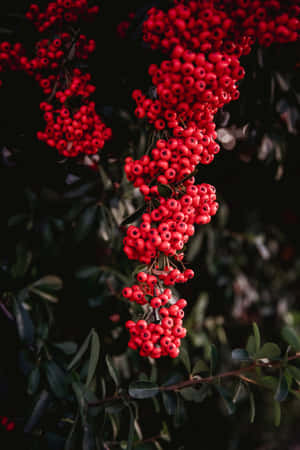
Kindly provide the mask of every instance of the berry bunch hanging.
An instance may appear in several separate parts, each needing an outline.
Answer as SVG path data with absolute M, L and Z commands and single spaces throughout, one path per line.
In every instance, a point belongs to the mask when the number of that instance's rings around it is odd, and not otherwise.
M 90 83 L 91 75 L 76 67 L 81 60 L 86 60 L 95 49 L 95 41 L 80 33 L 79 29 L 74 28 L 81 21 L 90 21 L 99 11 L 99 6 L 89 6 L 88 0 L 59 0 L 49 3 L 43 13 L 37 4 L 31 4 L 25 16 L 33 22 L 39 33 L 47 33 L 47 37 L 40 39 L 35 46 L 35 54 L 31 59 L 26 55 L 21 44 L 16 44 L 12 46 L 6 42 L 0 44 L 0 70 L 22 70 L 35 79 L 47 97 L 40 105 L 46 124 L 45 130 L 37 133 L 38 139 L 57 149 L 59 153 L 66 157 L 73 157 L 83 154 L 89 155 L 97 153 L 111 136 L 111 129 L 105 125 L 95 110 L 95 103 L 91 100 L 91 96 L 95 91 L 95 86 Z
M 164 139 L 158 139 L 150 153 L 137 160 L 127 157 L 125 163 L 125 172 L 128 178 L 144 197 L 146 210 L 137 226 L 129 226 L 124 241 L 124 250 L 128 258 L 145 264 L 145 269 L 137 274 L 137 284 L 123 289 L 124 298 L 143 306 L 145 316 L 136 322 L 129 320 L 126 325 L 130 333 L 129 348 L 139 349 L 140 355 L 155 358 L 162 356 L 178 357 L 181 340 L 187 333 L 182 324 L 186 299 L 176 300 L 168 286 L 186 282 L 194 276 L 192 269 L 186 269 L 183 263 L 185 245 L 194 233 L 196 224 L 208 224 L 218 208 L 214 186 L 204 183 L 196 186 L 194 173 L 198 164 L 210 164 L 220 149 L 216 141 L 217 136 L 214 118 L 218 110 L 231 101 L 239 98 L 238 83 L 246 74 L 240 63 L 240 57 L 249 53 L 256 40 L 264 47 L 274 42 L 281 43 L 293 42 L 299 39 L 300 25 L 300 6 L 297 0 L 282 1 L 274 0 L 192 0 L 188 2 L 177 0 L 167 12 L 152 7 L 143 26 L 143 40 L 154 49 L 160 49 L 170 56 L 159 65 L 153 64 L 148 68 L 154 89 L 150 98 L 137 89 L 132 96 L 137 105 L 135 115 L 153 125 L 157 134 L 164 132 Z

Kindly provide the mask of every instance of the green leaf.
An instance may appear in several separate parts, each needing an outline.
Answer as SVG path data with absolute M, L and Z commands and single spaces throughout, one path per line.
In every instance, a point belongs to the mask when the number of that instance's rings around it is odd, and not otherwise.
M 95 221 L 96 215 L 98 209 L 98 205 L 93 205 L 89 207 L 85 209 L 85 210 L 80 216 L 75 229 L 74 236 L 75 241 L 78 243 L 82 241 L 88 236 L 91 231 Z
M 180 350 L 180 358 L 182 361 L 189 375 L 191 372 L 191 364 L 189 355 L 187 351 L 183 346 Z
M 40 380 L 40 371 L 39 367 L 35 367 L 31 372 L 28 379 L 28 384 L 27 391 L 29 395 L 33 395 L 36 393 L 39 386 Z
M 75 353 L 76 353 L 78 347 L 76 343 L 74 342 L 69 341 L 65 341 L 65 342 L 58 343 L 54 343 L 53 346 L 58 349 L 65 353 L 67 355 L 72 355 Z
M 292 376 L 298 381 L 300 381 L 300 369 L 292 365 L 289 365 L 288 368 L 289 371 Z
M 255 401 L 254 396 L 252 392 L 249 392 L 250 411 L 250 423 L 254 423 L 256 411 L 255 406 Z
M 72 385 L 73 390 L 75 394 L 78 404 L 82 422 L 84 425 L 86 422 L 87 406 L 84 393 L 85 393 L 84 388 L 84 386 L 79 382 L 73 382 Z
M 253 329 L 255 341 L 255 352 L 258 352 L 260 348 L 261 344 L 261 340 L 260 333 L 259 329 L 256 323 L 254 322 L 252 326 L 253 326 Z
M 36 402 L 31 415 L 25 425 L 24 430 L 25 433 L 30 433 L 34 429 L 36 425 L 40 420 L 47 409 L 49 408 L 51 401 L 50 395 L 48 391 L 44 390 L 42 390 L 42 391 L 39 395 L 37 402 Z
M 205 400 L 211 388 L 207 385 L 202 385 L 199 389 L 191 387 L 186 388 L 179 390 L 180 394 L 185 400 L 194 402 L 199 403 L 200 403 Z
M 70 363 L 67 368 L 68 371 L 72 370 L 80 361 L 86 352 L 87 352 L 92 334 L 92 332 L 90 332 L 83 343 L 78 352 L 75 356 Z
M 29 289 L 30 291 L 39 297 L 52 303 L 57 303 L 58 301 L 58 297 L 33 287 Z
M 14 309 L 16 320 L 18 331 L 21 341 L 25 342 L 28 345 L 32 345 L 34 341 L 34 337 L 35 331 L 34 326 L 29 313 L 24 307 L 22 303 L 14 299 L 13 306 L 14 304 Z
M 281 333 L 282 337 L 296 352 L 300 351 L 300 339 L 297 334 L 295 330 L 293 328 L 286 326 L 282 329 Z
M 249 354 L 249 355 L 253 356 L 256 352 L 256 344 L 255 337 L 252 335 L 250 335 L 247 341 L 246 350 Z
M 235 413 L 236 409 L 236 407 L 232 400 L 232 396 L 223 386 L 217 385 L 215 386 L 221 396 L 223 400 L 229 415 L 231 415 Z
M 61 398 L 66 398 L 68 391 L 68 386 L 66 373 L 52 360 L 44 362 L 44 365 L 48 382 L 52 392 L 56 397 Z
M 100 351 L 100 340 L 98 334 L 94 331 L 96 330 L 92 330 L 91 349 L 90 359 L 89 364 L 88 373 L 86 382 L 86 386 L 89 386 L 94 377 L 97 366 L 99 361 Z
M 177 401 L 176 410 L 174 418 L 174 426 L 177 428 L 181 427 L 184 423 L 186 420 L 187 414 L 186 416 L 186 411 L 183 398 L 177 392 Z
M 192 373 L 192 375 L 203 372 L 209 372 L 209 369 L 207 365 L 204 360 L 201 360 L 197 361 L 193 368 Z
M 234 349 L 232 352 L 232 358 L 233 360 L 244 361 L 248 361 L 252 358 L 248 355 L 250 354 L 244 349 L 241 349 L 237 348 L 239 349 Z
M 107 354 L 105 359 L 110 375 L 114 382 L 117 388 L 120 384 L 120 382 L 118 373 L 116 369 L 112 360 L 111 356 Z
M 129 403 L 128 406 L 130 415 L 129 432 L 127 442 L 127 450 L 131 450 L 133 448 L 134 432 L 134 426 L 135 418 L 134 414 L 133 409 Z
M 146 209 L 146 205 L 144 205 L 138 209 L 132 214 L 126 218 L 124 220 L 121 224 L 120 226 L 122 227 L 134 222 L 141 217 L 143 213 L 144 213 Z
M 76 271 L 76 277 L 80 279 L 84 279 L 92 277 L 97 277 L 100 275 L 101 271 L 100 267 L 98 266 L 83 266 L 83 267 Z
M 210 350 L 210 373 L 212 376 L 215 372 L 217 367 L 218 355 L 216 347 L 214 344 L 212 344 Z
M 74 450 L 76 444 L 76 440 L 78 432 L 78 428 L 80 413 L 79 415 L 79 411 L 76 415 L 75 421 L 74 422 L 72 426 L 66 441 L 64 448 L 64 450 Z
M 34 287 L 38 288 L 39 290 L 46 291 L 58 291 L 62 289 L 63 285 L 62 279 L 57 276 L 53 275 L 47 275 L 38 280 L 32 284 L 29 288 Z
M 281 353 L 281 351 L 277 344 L 273 343 L 267 343 L 262 346 L 262 347 L 255 355 L 255 359 L 262 359 L 266 358 L 271 360 L 273 359 L 277 359 L 280 357 Z
M 274 424 L 277 428 L 280 424 L 281 420 L 281 407 L 279 402 L 278 401 L 274 401 Z
M 140 399 L 144 399 L 154 397 L 159 393 L 159 389 L 158 385 L 152 382 L 148 381 L 137 381 L 132 383 L 131 383 L 129 387 L 129 395 L 134 398 Z
M 276 401 L 281 402 L 285 400 L 287 398 L 289 390 L 288 382 L 287 381 L 286 376 L 281 373 L 280 379 L 279 380 L 278 385 L 274 398 Z
M 163 197 L 166 198 L 167 198 L 171 197 L 172 193 L 173 192 L 171 187 L 169 185 L 161 184 L 160 184 L 157 186 L 159 194 Z
M 163 403 L 165 408 L 168 415 L 175 415 L 176 411 L 177 399 L 175 392 L 169 391 L 163 391 L 162 394 Z

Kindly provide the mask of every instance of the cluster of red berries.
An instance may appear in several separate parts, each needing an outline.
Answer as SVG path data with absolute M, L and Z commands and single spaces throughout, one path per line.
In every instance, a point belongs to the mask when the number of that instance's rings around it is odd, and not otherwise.
M 241 66 L 237 57 L 231 57 L 224 52 L 212 52 L 207 55 L 186 50 L 178 44 L 173 51 L 171 60 L 164 60 L 159 67 L 154 64 L 150 66 L 149 71 L 153 84 L 156 88 L 157 100 L 146 99 L 139 91 L 132 93 L 138 104 L 135 114 L 140 118 L 147 116 L 148 121 L 154 124 L 156 129 L 172 128 L 193 121 L 198 129 L 205 129 L 213 123 L 214 114 L 227 103 L 240 97 L 236 82 L 244 77 L 244 70 Z
M 38 139 L 57 149 L 60 154 L 68 157 L 72 157 L 82 154 L 90 155 L 97 153 L 111 136 L 111 129 L 106 127 L 95 110 L 95 103 L 89 99 L 95 90 L 95 86 L 90 83 L 91 75 L 73 67 L 79 59 L 85 60 L 95 49 L 95 41 L 82 34 L 77 35 L 72 29 L 72 24 L 82 19 L 91 19 L 99 10 L 99 6 L 89 7 L 87 0 L 57 0 L 48 4 L 45 12 L 41 12 L 38 5 L 32 3 L 27 14 L 27 18 L 34 22 L 39 32 L 43 32 L 54 26 L 52 40 L 51 37 L 41 39 L 36 43 L 35 54 L 34 58 L 27 58 L 20 43 L 13 46 L 6 42 L 0 43 L 0 71 L 8 68 L 12 70 L 23 70 L 37 81 L 45 95 L 49 96 L 49 100 L 41 103 L 40 107 L 43 112 L 46 123 L 45 131 L 37 133 Z
M 127 157 L 125 163 L 125 172 L 128 178 L 140 191 L 145 198 L 147 212 L 143 214 L 139 226 L 129 226 L 124 241 L 124 250 L 129 259 L 138 260 L 147 265 L 145 271 L 138 274 L 138 284 L 123 289 L 123 297 L 141 305 L 145 311 L 145 318 L 136 322 L 128 321 L 127 326 L 131 336 L 128 347 L 140 350 L 141 355 L 156 358 L 167 355 L 175 357 L 179 354 L 180 338 L 185 336 L 186 331 L 182 326 L 184 300 L 174 301 L 169 286 L 186 281 L 194 276 L 193 271 L 184 267 L 182 263 L 184 246 L 193 234 L 195 224 L 208 224 L 218 208 L 214 187 L 207 184 L 196 185 L 193 174 L 198 164 L 210 164 L 221 148 L 215 141 L 217 137 L 214 116 L 219 109 L 231 101 L 239 98 L 238 83 L 246 74 L 240 63 L 240 57 L 249 53 L 256 39 L 265 47 L 273 42 L 294 42 L 299 38 L 300 26 L 300 5 L 298 0 L 281 1 L 275 0 L 193 0 L 188 1 L 174 0 L 174 6 L 165 12 L 152 7 L 143 26 L 143 39 L 154 49 L 160 48 L 171 56 L 159 65 L 151 64 L 149 71 L 154 87 L 150 99 L 139 90 L 135 90 L 132 95 L 137 105 L 135 112 L 136 116 L 154 125 L 157 134 L 162 130 L 169 138 L 157 140 L 151 152 L 138 160 Z M 161 187 L 167 189 L 168 195 L 162 195 Z M 182 272 L 177 266 L 183 266 Z
M 179 354 L 179 348 L 181 344 L 181 339 L 186 336 L 186 329 L 182 326 L 184 314 L 183 310 L 187 304 L 186 299 L 180 299 L 173 303 L 168 308 L 164 307 L 159 308 L 158 304 L 167 303 L 171 296 L 171 292 L 168 288 L 168 295 L 164 293 L 156 297 L 151 300 L 152 308 L 158 310 L 157 318 L 149 323 L 145 320 L 138 320 L 136 323 L 132 320 L 125 322 L 130 334 L 129 347 L 135 350 L 140 349 L 140 356 L 149 356 L 156 359 L 162 356 L 169 356 L 175 359 Z
M 168 140 L 159 139 L 149 155 L 145 155 L 140 160 L 134 161 L 131 157 L 126 158 L 125 170 L 128 180 L 132 181 L 135 187 L 139 187 L 141 192 L 145 195 L 152 190 L 148 186 L 154 179 L 160 184 L 172 184 L 181 182 L 186 177 L 193 173 L 199 163 L 206 164 L 211 162 L 220 149 L 219 145 L 214 142 L 217 133 L 213 130 L 210 135 L 205 134 L 195 127 L 184 128 L 177 125 L 173 132 L 175 137 Z
M 142 219 L 139 227 L 135 226 L 129 226 L 127 230 L 127 235 L 124 239 L 124 250 L 128 258 L 134 260 L 138 260 L 143 263 L 149 264 L 160 255 L 164 255 L 168 257 L 173 257 L 180 260 L 183 247 L 194 233 L 194 224 L 206 224 L 210 222 L 212 216 L 216 214 L 218 207 L 216 200 L 215 188 L 207 184 L 195 185 L 193 177 L 182 183 L 182 192 L 178 191 L 171 197 L 167 199 L 161 196 L 156 197 L 159 205 L 150 212 L 142 215 Z
M 36 4 L 31 4 L 27 13 L 26 12 L 26 17 L 33 22 L 39 32 L 43 32 L 55 25 L 57 27 L 66 24 L 73 24 L 82 18 L 86 20 L 92 17 L 99 12 L 99 6 L 88 7 L 88 0 L 57 0 L 49 3 L 45 11 L 41 13 L 39 6 Z
M 72 51 L 74 45 L 71 33 L 64 32 L 59 34 L 54 40 L 42 39 L 36 44 L 36 56 L 29 60 L 25 55 L 20 60 L 22 67 L 29 75 L 34 76 L 36 80 L 43 90 L 45 95 L 49 95 L 52 91 L 54 85 L 60 82 L 64 85 L 64 80 L 59 80 L 61 66 L 63 62 L 68 60 L 69 55 Z M 95 50 L 95 40 L 90 40 L 88 41 L 85 35 L 80 35 L 75 44 L 75 57 L 79 59 L 87 59 L 89 54 Z
M 53 106 L 47 102 L 43 102 L 40 107 L 44 113 L 44 118 L 47 124 L 46 128 L 44 132 L 38 132 L 38 139 L 46 143 L 51 147 L 55 147 L 59 153 L 66 157 L 74 157 L 82 153 L 89 155 L 97 153 L 99 149 L 103 148 L 105 141 L 111 137 L 111 129 L 106 127 L 95 110 L 95 102 L 90 102 L 81 106 L 77 112 L 73 116 L 70 109 L 64 106 L 54 110 Z
M 13 45 L 6 41 L 0 43 L 0 74 L 5 71 L 9 70 L 16 71 L 22 69 L 22 65 L 21 60 L 24 55 L 24 51 L 23 47 L 20 43 L 16 43 Z M 0 79 L 0 86 L 2 85 L 2 81 Z
M 300 25 L 299 27 L 300 6 L 298 0 L 192 0 L 187 3 L 180 1 L 174 1 L 175 5 L 166 12 L 152 7 L 148 12 L 148 19 L 143 23 L 144 40 L 150 44 L 153 49 L 161 48 L 169 53 L 177 45 L 181 45 L 186 49 L 199 52 L 208 52 L 218 50 L 223 50 L 227 53 L 239 56 L 249 53 L 254 42 L 257 38 L 261 45 L 269 45 L 274 42 L 284 43 L 296 41 L 299 37 Z
M 2 426 L 6 429 L 6 431 L 10 432 L 14 430 L 15 428 L 15 423 L 13 421 L 9 420 L 9 418 L 5 416 L 0 416 L 0 422 Z

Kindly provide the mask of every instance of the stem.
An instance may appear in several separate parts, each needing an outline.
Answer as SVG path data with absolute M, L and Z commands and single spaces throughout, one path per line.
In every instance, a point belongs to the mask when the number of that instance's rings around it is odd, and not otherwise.
M 300 351 L 294 355 L 289 357 L 284 361 L 274 362 L 270 361 L 266 363 L 256 361 L 250 365 L 241 368 L 236 370 L 229 371 L 224 373 L 203 378 L 199 377 L 187 380 L 174 384 L 167 386 L 160 386 L 159 389 L 161 392 L 166 391 L 178 391 L 185 388 L 195 386 L 201 384 L 207 384 L 212 383 L 218 380 L 231 377 L 236 377 L 240 378 L 244 381 L 251 383 L 258 384 L 242 374 L 246 372 L 251 372 L 255 371 L 258 367 L 275 369 L 280 368 L 287 362 L 296 360 L 300 358 Z M 88 403 L 88 407 L 94 407 L 105 404 L 110 402 L 130 398 L 126 395 L 122 395 L 118 394 L 117 395 L 109 397 L 94 403 Z
M 178 390 L 200 384 L 207 383 L 211 383 L 220 379 L 231 377 L 237 377 L 245 379 L 246 378 L 242 376 L 244 372 L 248 372 L 255 371 L 259 367 L 268 368 L 272 368 L 274 369 L 282 367 L 283 363 L 282 361 L 276 362 L 269 361 L 268 363 L 258 362 L 257 361 L 252 364 L 241 368 L 236 370 L 225 372 L 221 374 L 204 378 L 191 379 L 168 386 L 161 386 L 160 391 Z M 286 361 L 292 361 L 300 358 L 300 352 L 295 355 L 288 357 Z

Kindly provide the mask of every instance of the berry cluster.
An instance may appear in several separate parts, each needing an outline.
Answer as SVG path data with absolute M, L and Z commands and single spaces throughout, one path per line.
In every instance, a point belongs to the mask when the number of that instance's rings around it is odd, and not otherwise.
M 137 322 L 130 321 L 126 323 L 131 336 L 129 346 L 134 349 L 140 349 L 140 355 L 156 358 L 168 355 L 175 358 L 179 352 L 180 340 L 187 332 L 182 328 L 183 308 L 186 304 L 185 300 L 174 300 L 168 286 L 184 282 L 193 277 L 194 273 L 182 265 L 184 247 L 194 232 L 194 224 L 208 224 L 218 208 L 214 187 L 204 183 L 196 186 L 194 175 L 197 164 L 210 164 L 220 149 L 216 141 L 217 136 L 214 118 L 218 110 L 231 101 L 239 98 L 238 82 L 244 77 L 245 72 L 240 63 L 240 57 L 249 53 L 256 39 L 262 45 L 267 46 L 274 42 L 283 43 L 296 41 L 299 37 L 300 27 L 300 6 L 298 0 L 280 1 L 274 0 L 192 0 L 188 2 L 175 0 L 173 7 L 166 11 L 151 8 L 143 25 L 143 39 L 154 49 L 160 49 L 171 56 L 159 65 L 153 64 L 148 68 L 154 88 L 149 98 L 138 89 L 133 92 L 132 96 L 137 105 L 135 115 L 153 125 L 157 134 L 163 133 L 167 138 L 157 140 L 150 153 L 137 160 L 127 157 L 125 163 L 125 172 L 129 181 L 143 194 L 146 204 L 146 210 L 137 226 L 129 225 L 124 242 L 124 251 L 129 259 L 137 260 L 147 265 L 145 271 L 138 274 L 138 284 L 123 290 L 124 297 L 141 305 L 145 311 L 145 317 Z
M 56 27 L 64 25 L 77 23 L 79 19 L 83 18 L 85 20 L 89 19 L 99 12 L 99 6 L 88 7 L 88 0 L 57 0 L 49 3 L 45 11 L 41 13 L 39 6 L 36 4 L 31 4 L 27 13 L 26 12 L 26 17 L 33 22 L 39 32 L 44 32 L 55 25 Z
M 13 45 L 6 41 L 0 43 L 0 73 L 5 71 L 10 70 L 14 71 L 22 69 L 22 65 L 21 60 L 24 55 L 24 51 L 23 47 L 20 43 L 16 43 Z M 0 86 L 2 85 L 2 81 L 0 79 Z
M 99 10 L 99 6 L 89 7 L 87 0 L 58 0 L 49 3 L 45 11 L 41 12 L 38 5 L 32 3 L 26 15 L 35 25 L 40 33 L 51 29 L 49 37 L 40 39 L 36 44 L 34 58 L 27 58 L 20 43 L 13 46 L 6 42 L 0 44 L 0 69 L 23 70 L 29 75 L 34 77 L 48 99 L 41 103 L 40 107 L 43 112 L 46 123 L 45 130 L 37 133 L 38 139 L 57 149 L 60 154 L 69 157 L 73 157 L 82 154 L 90 155 L 97 153 L 111 136 L 111 129 L 106 127 L 95 110 L 95 104 L 90 98 L 96 89 L 90 82 L 92 76 L 88 73 L 84 73 L 75 66 L 79 60 L 86 60 L 95 49 L 95 41 L 74 30 L 74 23 L 80 20 L 90 20 Z
M 111 134 L 111 130 L 107 128 L 95 111 L 95 102 L 90 102 L 81 106 L 77 112 L 72 116 L 70 109 L 65 106 L 55 110 L 51 104 L 44 102 L 40 106 L 44 113 L 44 118 L 47 124 L 46 128 L 44 132 L 38 132 L 38 139 L 45 142 L 51 147 L 55 147 L 59 153 L 66 157 L 74 157 L 82 153 L 89 155 L 97 153 L 99 149 L 102 149 L 106 140 L 110 138 Z
M 161 196 L 156 197 L 159 205 L 150 212 L 143 214 L 141 223 L 139 227 L 131 226 L 127 229 L 127 235 L 124 239 L 124 250 L 129 259 L 138 260 L 143 263 L 149 264 L 160 255 L 164 255 L 168 257 L 173 257 L 180 260 L 183 247 L 194 233 L 194 224 L 205 224 L 210 222 L 211 216 L 217 213 L 218 205 L 216 201 L 215 188 L 207 184 L 195 185 L 193 177 L 182 184 L 182 191 L 175 191 L 174 195 L 167 199 Z
M 186 336 L 186 329 L 182 326 L 184 314 L 183 310 L 187 304 L 186 299 L 180 299 L 167 308 L 159 306 L 168 302 L 172 292 L 168 289 L 162 294 L 152 298 L 151 303 L 152 308 L 158 311 L 157 320 L 149 323 L 145 320 L 138 320 L 136 323 L 132 320 L 125 322 L 130 334 L 129 347 L 135 350 L 140 349 L 140 356 L 149 356 L 156 359 L 162 356 L 169 356 L 175 359 L 179 354 L 179 348 L 181 343 L 181 339 Z
M 299 38 L 300 24 L 299 26 L 300 6 L 298 0 L 191 0 L 187 4 L 182 1 L 174 1 L 175 5 L 166 12 L 152 7 L 148 12 L 148 19 L 143 23 L 144 40 L 150 44 L 153 49 L 161 48 L 168 53 L 177 45 L 181 45 L 186 49 L 199 52 L 224 51 L 229 54 L 234 54 L 238 57 L 251 51 L 251 47 L 257 38 L 260 45 L 269 45 L 274 42 L 282 43 L 293 42 Z

